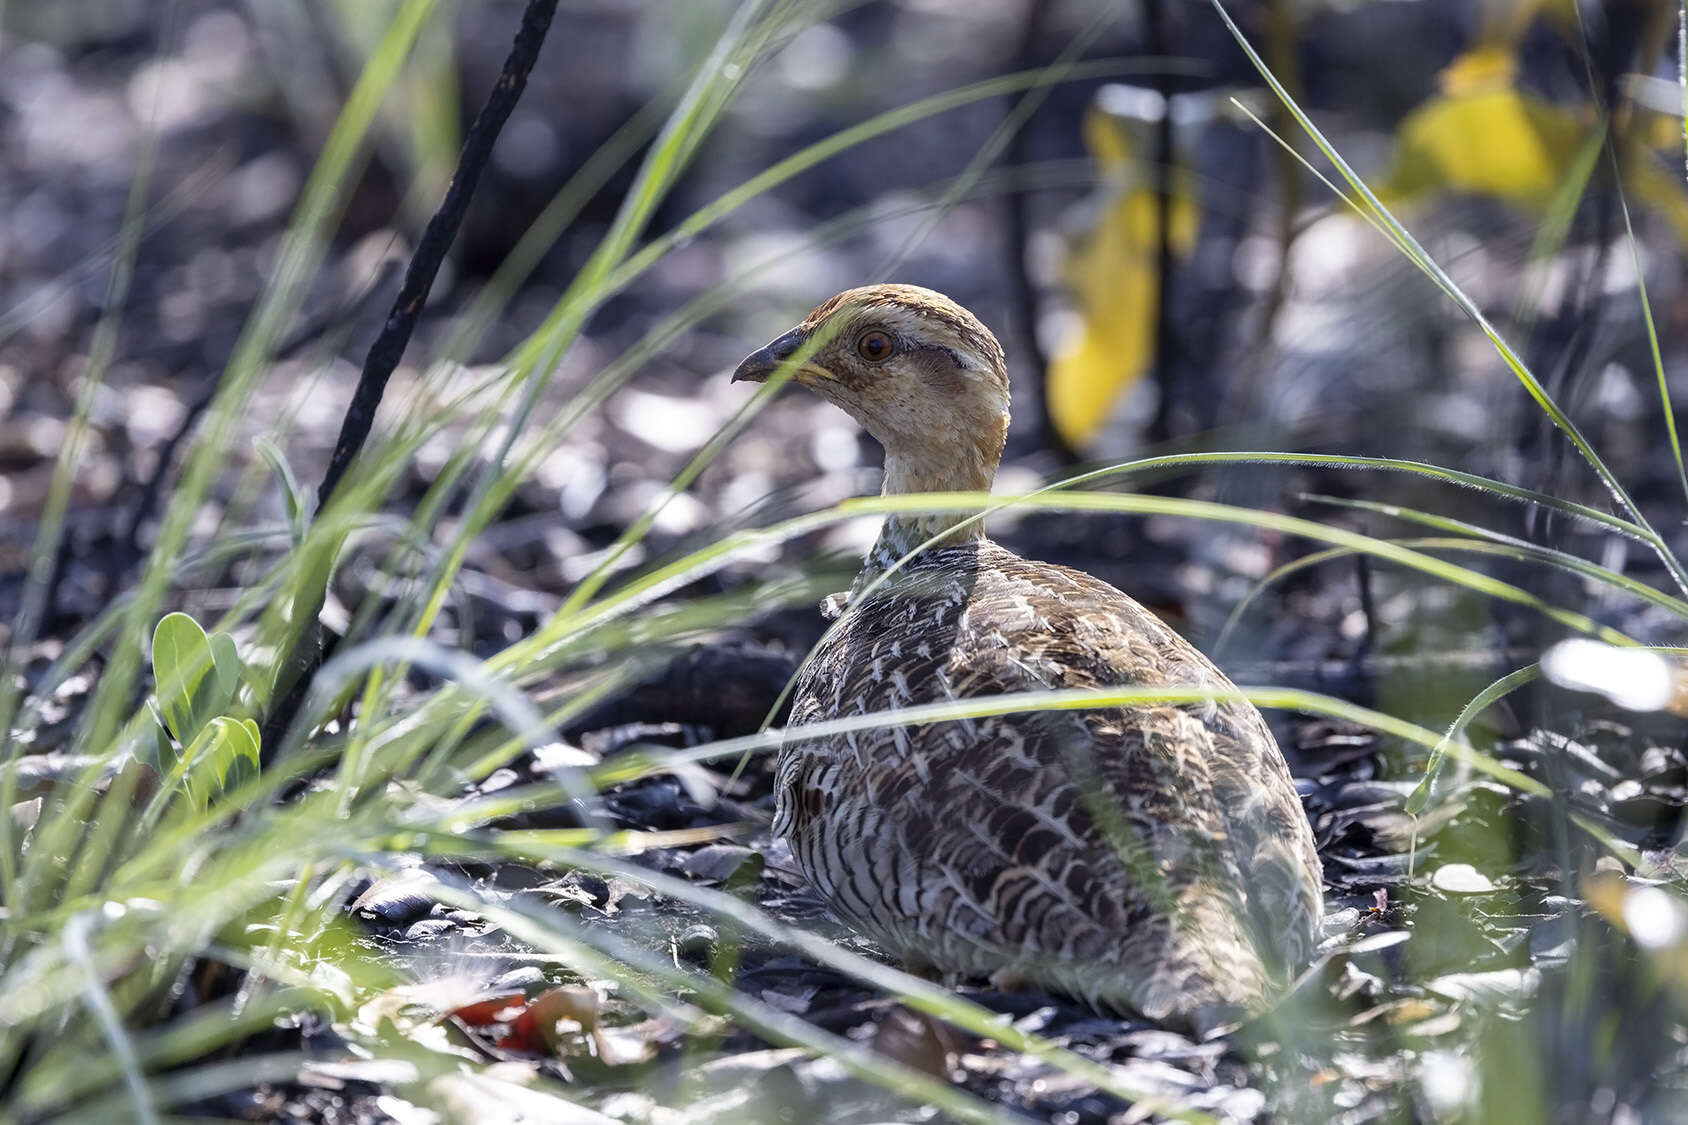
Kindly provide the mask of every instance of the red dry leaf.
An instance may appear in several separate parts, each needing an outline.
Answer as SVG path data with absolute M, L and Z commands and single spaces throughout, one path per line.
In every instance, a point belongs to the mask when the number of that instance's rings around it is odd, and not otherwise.
M 484 1027 L 499 1023 L 508 1023 L 520 1014 L 527 1004 L 525 995 L 518 992 L 490 997 L 461 1006 L 446 1013 L 444 1018 L 456 1018 L 471 1027 Z

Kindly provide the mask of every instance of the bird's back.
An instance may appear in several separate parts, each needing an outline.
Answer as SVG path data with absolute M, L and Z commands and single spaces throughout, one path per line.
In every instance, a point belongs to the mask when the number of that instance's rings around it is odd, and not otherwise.
M 1098 1006 L 1202 1023 L 1206 1013 L 1258 1007 L 1277 978 L 1310 958 L 1321 904 L 1319 867 L 1311 833 L 1281 755 L 1258 711 L 1245 702 L 1202 703 L 1023 713 L 910 727 L 893 726 L 825 740 L 789 740 L 779 762 L 778 823 L 806 874 L 837 912 L 907 960 L 966 975 L 1004 973 L 1086 998 Z M 813 659 L 798 686 L 791 726 L 949 699 L 1054 689 L 1181 685 L 1230 689 L 1230 682 L 1189 644 L 1122 592 L 1085 574 L 1026 560 L 983 540 L 924 552 L 877 591 L 859 598 Z

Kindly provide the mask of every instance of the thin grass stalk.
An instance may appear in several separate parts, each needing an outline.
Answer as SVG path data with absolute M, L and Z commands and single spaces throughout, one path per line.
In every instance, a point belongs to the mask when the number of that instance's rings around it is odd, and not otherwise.
M 278 1021 L 297 1014 L 303 1002 L 298 992 L 290 996 L 278 995 L 262 1006 L 254 1005 L 243 1013 L 234 1012 L 226 1002 L 212 1001 L 162 1027 L 135 1037 L 135 1057 L 150 1089 L 162 1070 L 194 1062 L 241 1040 L 264 1033 Z M 25 1116 L 37 1117 L 52 1112 L 54 1122 L 75 1118 L 77 1103 L 84 1098 L 125 1084 L 120 1062 L 111 1057 L 91 1056 L 86 1052 L 57 1052 L 31 1070 L 27 1087 L 11 1099 L 11 1106 Z
M 1317 692 L 1269 686 L 1220 688 L 1197 685 L 1159 685 L 1152 687 L 1129 686 L 1089 689 L 1060 689 L 993 696 L 972 696 L 782 729 L 775 728 L 667 753 L 659 758 L 629 764 L 619 759 L 588 771 L 599 787 L 608 787 L 680 765 L 713 761 L 741 754 L 775 750 L 789 740 L 813 741 L 863 731 L 1047 711 L 1064 711 L 1245 701 L 1261 708 L 1305 712 L 1348 721 L 1429 750 L 1445 744 L 1442 735 L 1417 724 Z M 1447 752 L 1523 794 L 1545 796 L 1549 791 L 1539 782 L 1463 744 L 1449 744 Z
M 1447 746 L 1464 737 L 1464 732 L 1475 718 L 1490 706 L 1512 692 L 1541 678 L 1540 663 L 1531 663 L 1498 679 L 1483 689 L 1464 706 L 1443 737 L 1432 750 L 1424 770 L 1424 775 L 1407 799 L 1405 811 L 1415 818 L 1422 814 L 1429 803 L 1434 782 L 1447 756 Z
M 1637 287 L 1637 293 L 1647 334 L 1649 348 L 1668 439 L 1684 498 L 1688 501 L 1688 470 L 1685 466 L 1674 410 L 1656 325 L 1647 289 L 1643 266 L 1629 208 L 1618 179 L 1618 196 Z M 1614 152 L 1611 157 L 1613 175 L 1616 180 L 1620 173 Z
M 1621 591 L 1688 621 L 1688 603 L 1627 576 L 1559 549 L 1541 546 L 1467 522 L 1397 505 L 1364 500 L 1309 494 L 1301 494 L 1304 501 L 1351 510 L 1370 512 L 1480 540 L 1494 549 L 1487 552 L 1523 561 L 1540 562 Z
M 473 127 L 444 197 L 427 225 L 381 333 L 371 347 L 318 493 L 318 506 L 325 506 L 373 427 L 375 412 L 390 376 L 403 355 L 439 269 L 455 237 L 499 133 L 521 95 L 555 13 L 556 0 L 529 0 L 504 68 Z
M 529 0 L 504 66 L 471 129 L 443 200 L 430 219 L 406 270 L 402 286 L 380 335 L 370 348 L 318 493 L 318 508 L 328 505 L 354 458 L 359 455 L 371 431 L 388 380 L 402 358 L 438 270 L 453 243 L 497 137 L 524 90 L 555 13 L 557 0 Z M 320 629 L 317 619 L 339 544 L 329 545 L 327 565 L 320 570 L 321 584 L 302 591 L 306 596 L 293 602 L 288 644 L 280 656 L 286 671 L 286 685 L 279 680 L 266 725 L 272 737 L 292 721 L 289 712 L 307 689 L 321 654 Z
M 497 266 L 490 279 L 471 302 L 459 326 L 445 342 L 441 359 L 460 359 L 469 355 L 500 313 L 590 201 L 637 150 L 654 136 L 667 115 L 661 111 L 662 100 L 650 101 L 622 125 L 569 177 Z
M 596 378 L 588 388 L 575 397 L 569 408 L 529 442 L 526 454 L 499 479 L 498 490 L 481 508 L 482 521 L 464 529 L 463 538 L 470 541 L 485 525 L 485 519 L 500 509 L 512 490 L 580 417 L 614 390 L 641 361 L 728 300 L 734 290 L 730 283 L 694 300 L 647 332 L 644 338 Z M 585 602 L 607 579 L 614 560 L 622 556 L 660 511 L 660 506 L 643 514 L 641 525 L 621 538 L 619 551 L 613 548 L 604 562 L 582 580 L 571 593 L 570 602 Z M 425 527 L 451 490 L 450 465 L 418 508 L 415 523 Z M 715 449 L 706 449 L 670 484 L 669 496 L 681 490 L 707 465 L 730 434 L 723 433 L 710 440 Z M 852 212 L 824 226 L 815 239 L 828 242 L 858 228 L 860 212 Z M 366 696 L 364 714 L 378 713 L 384 705 L 385 695 Z M 433 582 L 443 581 L 456 573 L 455 564 L 438 567 Z M 742 425 L 754 408 L 746 408 L 728 424 L 729 431 Z M 425 613 L 412 628 L 419 634 L 429 621 Z M 463 724 L 471 723 L 478 713 L 472 708 L 463 715 Z M 905 209 L 913 213 L 932 205 L 922 204 Z M 467 469 L 468 450 L 460 457 L 461 467 Z M 753 266 L 744 271 L 749 275 L 761 267 Z M 1085 164 L 1083 176 L 1094 175 Z
M 1000 1125 L 1017 1119 L 943 1079 L 914 1070 L 863 1045 L 834 1034 L 735 989 L 707 974 L 685 970 L 600 928 L 590 930 L 553 915 L 544 915 L 523 906 L 496 906 L 473 894 L 446 890 L 442 897 L 457 906 L 485 913 L 523 942 L 539 949 L 554 949 L 591 971 L 624 980 L 630 968 L 676 992 L 688 992 L 707 1009 L 726 1016 L 775 1043 L 803 1047 L 838 1064 L 855 1077 L 920 1104 L 931 1105 L 956 1120 Z
M 1393 458 L 1315 453 L 1259 451 L 1214 451 L 1173 454 L 1140 459 L 1099 468 L 1056 482 L 1042 491 L 1068 489 L 1118 475 L 1145 473 L 1164 468 L 1186 468 L 1201 465 L 1277 465 L 1400 472 L 1479 491 L 1506 499 L 1543 507 L 1580 520 L 1588 521 L 1639 541 L 1646 541 L 1646 531 L 1640 525 L 1591 507 L 1497 480 L 1429 463 Z
M 1606 141 L 1606 126 L 1603 121 L 1583 144 L 1554 195 L 1530 248 L 1525 266 L 1525 277 L 1511 320 L 1527 337 L 1535 325 L 1542 292 L 1548 281 L 1547 264 L 1554 260 L 1565 244 L 1576 213 L 1586 193 Z
M 1636 641 L 1588 617 L 1553 605 L 1515 585 L 1402 548 L 1387 541 L 1285 515 L 1205 501 L 1149 496 L 1123 496 L 1089 493 L 1063 493 L 1040 496 L 1030 505 L 1040 510 L 1083 512 L 1124 512 L 1171 515 L 1220 522 L 1244 524 L 1332 544 L 1355 547 L 1364 553 L 1429 573 L 1493 597 L 1526 606 L 1563 625 L 1620 645 L 1634 645 Z M 866 498 L 845 501 L 838 506 L 838 512 L 886 515 L 901 512 L 969 512 L 992 503 L 968 494 L 935 494 Z
M 681 243 L 752 196 L 867 137 L 919 120 L 922 116 L 1026 85 L 1036 85 L 1043 71 L 1036 71 L 1010 77 L 1008 81 L 994 80 L 926 99 L 899 110 L 892 111 L 816 144 L 753 179 L 728 196 L 740 196 L 725 208 L 717 205 L 703 209 L 669 235 L 646 247 L 605 283 L 619 289 L 674 245 Z M 588 394 L 589 401 L 599 401 L 623 376 L 610 379 L 607 370 Z M 1117 73 L 1132 67 L 1115 60 L 1104 60 L 1100 73 Z M 585 406 L 579 404 L 564 417 L 568 423 L 584 414 Z M 557 440 L 568 426 L 548 427 L 549 440 Z M 1083 77 L 1089 68 L 1075 67 L 1067 79 Z M 524 353 L 518 353 L 515 364 L 525 366 Z M 493 506 L 489 503 L 472 504 L 478 510 Z M 565 294 L 557 309 L 566 306 L 570 297 Z M 545 328 L 532 339 L 542 339 Z
M 1270 71 L 1226 11 L 1221 0 L 1209 0 L 1214 9 L 1257 70 L 1351 187 L 1363 198 L 1372 214 L 1392 232 L 1392 240 L 1479 328 L 1549 420 L 1565 434 L 1617 502 L 1647 533 L 1646 539 L 1684 593 L 1688 593 L 1688 569 L 1675 555 L 1642 513 L 1631 496 L 1571 420 L 1475 304 L 1417 242 L 1334 148 Z
M 496 453 L 488 461 L 464 506 L 469 514 L 448 548 L 431 596 L 426 600 L 412 633 L 424 636 L 440 610 L 444 579 L 458 571 L 473 536 L 499 510 L 514 484 L 504 467 L 509 453 L 556 368 L 591 311 L 606 295 L 600 292 L 601 277 L 622 260 L 696 147 L 685 138 L 694 129 L 708 130 L 726 103 L 715 99 L 711 88 L 723 79 L 729 90 L 735 87 L 747 63 L 728 64 L 747 42 L 755 42 L 756 16 L 767 0 L 752 0 L 737 11 L 654 144 L 608 232 L 561 299 L 551 317 L 533 339 L 546 341 L 530 362 L 517 361 L 507 395 L 520 386 L 521 400 Z M 365 693 L 365 713 L 377 709 L 385 696 L 385 678 L 378 672 L 370 677 Z
M 1307 521 L 1251 509 L 1158 497 L 1066 493 L 1019 498 L 994 498 L 965 494 L 863 499 L 846 502 L 835 509 L 786 521 L 766 529 L 739 533 L 640 577 L 575 621 L 556 615 L 517 644 L 490 659 L 495 666 L 518 667 L 528 660 L 538 660 L 575 631 L 630 612 L 676 587 L 722 567 L 735 556 L 789 539 L 857 513 L 885 514 L 891 511 L 994 511 L 1019 503 L 1050 510 L 1105 511 L 1180 515 L 1260 526 L 1346 546 L 1363 553 L 1374 554 L 1507 600 L 1520 600 L 1583 632 L 1603 628 L 1587 618 L 1554 608 L 1509 584 L 1373 538 Z
M 1688 611 L 1688 605 L 1616 573 L 1550 549 L 1537 547 L 1529 550 L 1468 538 L 1424 537 L 1390 540 L 1415 552 L 1448 551 L 1489 555 L 1524 562 L 1541 562 L 1606 583 L 1673 612 Z M 1226 648 L 1243 616 L 1266 591 L 1292 575 L 1338 558 L 1351 557 L 1359 553 L 1348 547 L 1334 547 L 1311 553 L 1280 565 L 1254 583 L 1228 614 L 1212 646 L 1212 654 L 1216 657 Z
M 1579 0 L 1573 0 L 1580 52 L 1590 93 L 1599 113 L 1601 124 L 1597 134 L 1607 157 L 1613 186 L 1623 220 L 1642 313 L 1670 444 L 1684 498 L 1688 500 L 1688 472 L 1685 468 L 1667 381 L 1631 214 L 1623 186 L 1623 175 L 1618 153 L 1618 141 L 1634 143 L 1634 129 L 1621 137 L 1611 127 L 1612 108 L 1604 104 L 1587 36 L 1587 25 Z
M 144 640 L 163 595 L 174 560 L 182 552 L 196 512 L 218 470 L 241 403 L 261 372 L 270 345 L 295 310 L 305 282 L 321 258 L 327 228 L 341 203 L 346 180 L 376 111 L 434 4 L 434 0 L 406 0 L 348 98 L 297 206 L 268 289 L 239 338 L 198 442 L 166 510 L 152 556 L 138 586 L 121 643 L 90 704 L 93 717 L 79 731 L 78 748 L 104 747 L 117 723 L 116 713 L 127 701 L 138 668 Z
M 568 638 L 646 605 L 676 587 L 722 567 L 736 555 L 782 541 L 859 512 L 883 514 L 896 510 L 994 511 L 1017 503 L 1054 510 L 1135 512 L 1141 514 L 1169 514 L 1259 526 L 1336 544 L 1392 561 L 1489 595 L 1524 604 L 1573 629 L 1605 636 L 1616 643 L 1634 644 L 1630 639 L 1581 615 L 1550 605 L 1512 585 L 1386 541 L 1287 516 L 1241 508 L 1168 498 L 1087 493 L 1042 494 L 1033 497 L 997 498 L 968 495 L 880 498 L 849 501 L 830 511 L 789 520 L 768 529 L 738 533 L 636 579 L 614 595 L 573 618 L 559 612 L 524 639 L 488 659 L 493 675 L 503 675 L 551 658 Z M 449 690 L 436 700 L 441 706 L 453 706 Z
M 537 749 L 551 740 L 551 732 L 539 710 L 523 695 L 504 682 L 485 673 L 485 666 L 461 650 L 452 650 L 422 637 L 402 636 L 370 640 L 345 653 L 336 655 L 318 674 L 321 686 L 312 688 L 314 696 L 334 696 L 341 684 L 384 662 L 421 667 L 452 679 L 490 706 L 495 716 L 521 738 L 527 750 Z M 340 797 L 339 814 L 348 814 L 352 797 L 363 787 L 367 740 L 354 739 L 343 758 L 337 786 Z M 595 793 L 583 775 L 570 770 L 557 778 L 566 794 L 588 811 Z
M 1337 201 L 1350 212 L 1365 222 L 1404 255 L 1411 255 L 1408 247 L 1398 239 L 1394 233 L 1357 200 L 1328 177 L 1297 149 L 1290 138 L 1282 135 L 1239 98 L 1233 97 L 1231 104 L 1276 143 L 1280 152 L 1287 154 L 1294 162 L 1298 163 L 1336 197 Z
M 448 878 L 436 888 L 441 901 L 481 912 L 533 948 L 556 951 L 567 964 L 585 976 L 616 979 L 645 1004 L 689 1027 L 702 1028 L 705 1014 L 694 1004 L 673 1001 L 671 992 L 684 991 L 701 997 L 710 1009 L 726 1013 L 775 1042 L 804 1046 L 825 1057 L 835 1058 L 861 1078 L 919 1101 L 934 1104 L 965 1120 L 997 1122 L 1008 1119 L 967 1092 L 868 1052 L 856 1045 L 751 998 L 710 977 L 693 974 L 600 931 L 575 935 L 563 930 L 576 928 L 556 915 L 492 903 Z M 359 857 L 364 865 L 383 865 L 379 854 Z M 857 1056 L 867 1065 L 850 1065 Z
M 82 383 L 50 481 L 20 601 L 0 664 L 0 747 L 4 747 L 5 777 L 0 782 L 0 810 L 9 810 L 14 803 L 13 766 L 24 749 L 11 736 L 25 678 L 16 674 L 33 643 L 43 616 L 52 575 L 57 568 L 72 489 L 87 440 L 92 409 L 116 355 L 119 332 L 134 275 L 135 262 L 144 230 L 159 139 L 156 110 L 162 87 L 154 87 L 152 105 L 142 128 L 102 313 L 94 329 Z M 0 816 L 0 883 L 8 902 L 16 901 L 18 848 L 11 816 Z M 160 44 L 174 42 L 178 11 L 176 0 L 169 0 L 164 10 Z
M 900 244 L 875 276 L 888 280 L 915 250 L 920 247 L 955 206 L 964 198 L 991 163 L 1000 157 L 1015 136 L 1021 132 L 1055 87 L 1066 80 L 1080 57 L 1119 16 L 1122 5 L 1116 0 L 1102 5 L 1087 25 L 1076 34 L 1049 65 L 1041 69 L 1042 79 L 1026 90 L 945 191 L 937 205 L 907 240 Z
M 266 1085 L 285 1085 L 296 1081 L 310 1058 L 304 1052 L 290 1051 L 251 1055 L 207 1064 L 178 1072 L 153 1076 L 147 1082 L 156 1103 L 169 1106 L 193 1104 L 235 1091 Z M 91 1105 L 53 1119 L 60 1125 L 107 1125 L 122 1119 L 124 1102 L 116 1097 L 109 1097 Z
M 1258 707 L 1315 714 L 1350 722 L 1455 758 L 1527 796 L 1548 797 L 1552 793 L 1543 783 L 1502 764 L 1464 742 L 1453 742 L 1417 724 L 1319 693 L 1287 688 L 1165 685 L 1152 688 L 1072 689 L 983 697 L 920 705 L 728 739 L 646 759 L 625 758 L 592 771 L 597 784 L 604 788 L 682 765 L 777 749 L 788 739 L 815 740 L 893 725 L 917 725 L 1022 713 L 1154 705 L 1246 701 Z M 1587 818 L 1573 815 L 1570 820 L 1619 859 L 1634 864 L 1638 851 Z
M 882 113 L 812 144 L 762 171 L 690 215 L 669 232 L 649 242 L 603 279 L 607 294 L 621 291 L 676 246 L 684 245 L 747 202 L 807 170 L 866 141 L 953 108 L 1047 84 L 1046 67 L 958 87 Z M 1192 67 L 1172 61 L 1112 58 L 1073 63 L 1061 81 L 1072 82 L 1166 70 L 1176 73 L 1187 73 Z M 519 365 L 539 345 L 532 339 L 512 360 Z
M 108 265 L 114 266 L 129 238 L 136 237 L 143 243 L 147 236 L 162 228 L 200 202 L 234 167 L 225 154 L 219 154 L 190 174 L 149 206 L 139 220 L 141 227 L 138 236 L 130 234 L 127 224 L 120 226 L 118 233 L 100 243 L 70 266 L 50 278 L 55 285 L 75 290 L 84 287 Z M 0 313 L 0 343 L 6 343 L 27 325 L 42 309 L 42 305 L 26 302 Z M 169 41 L 172 35 L 160 35 L 161 40 Z
M 1271 453 L 1210 452 L 1153 457 L 1088 471 L 1053 483 L 1026 496 L 1024 501 L 1036 503 L 1037 498 L 1115 476 L 1144 472 L 1163 467 L 1187 468 L 1199 464 L 1272 463 L 1389 469 L 1418 473 L 1515 499 L 1525 500 L 1564 510 L 1568 502 L 1503 483 L 1422 463 L 1392 459 Z M 795 671 L 765 717 L 764 726 L 771 722 L 825 641 L 845 625 L 846 615 L 833 623 Z M 877 576 L 862 593 L 863 600 L 891 578 L 916 552 L 912 552 Z M 1609 524 L 1614 518 L 1581 505 L 1571 505 L 1575 515 Z M 964 528 L 1014 502 L 1007 499 L 960 523 Z M 732 773 L 736 780 L 743 762 Z
M 130 1036 L 112 1002 L 99 969 L 95 964 L 88 945 L 88 934 L 92 923 L 89 914 L 77 914 L 68 920 L 60 934 L 67 962 L 84 975 L 83 999 L 102 1030 L 107 1045 L 118 1063 L 128 1095 L 128 1105 L 134 1120 L 142 1125 L 154 1125 L 158 1120 L 149 1085 L 140 1067 Z

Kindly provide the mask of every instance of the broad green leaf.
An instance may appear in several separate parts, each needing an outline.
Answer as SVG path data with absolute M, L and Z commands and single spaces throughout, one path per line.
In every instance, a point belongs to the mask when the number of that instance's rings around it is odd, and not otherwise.
M 210 762 L 206 764 L 213 769 L 219 790 L 228 790 L 255 779 L 259 768 L 259 741 L 254 732 L 256 728 L 252 720 L 240 720 L 221 718 L 212 721 L 219 733 L 212 747 Z
M 212 658 L 212 667 L 194 692 L 193 713 L 196 724 L 202 726 L 212 719 L 227 713 L 241 682 L 243 667 L 232 637 L 225 633 L 217 633 L 209 636 L 209 647 Z
M 209 721 L 188 751 L 189 766 L 186 772 L 187 792 L 196 809 L 203 811 L 217 793 L 256 777 L 258 766 L 258 744 L 245 722 L 225 717 L 218 717 Z
M 209 772 L 202 766 L 213 754 L 213 747 L 219 737 L 219 729 L 214 723 L 202 729 L 192 742 L 186 748 L 174 774 L 165 779 L 165 788 L 179 785 L 187 794 L 196 811 L 204 811 L 212 795 Z
M 213 654 L 203 629 L 192 617 L 184 613 L 173 612 L 161 619 L 155 629 L 153 641 L 153 663 L 157 696 L 166 723 L 178 742 L 185 746 L 193 741 L 201 726 L 195 722 L 194 694 L 213 665 Z

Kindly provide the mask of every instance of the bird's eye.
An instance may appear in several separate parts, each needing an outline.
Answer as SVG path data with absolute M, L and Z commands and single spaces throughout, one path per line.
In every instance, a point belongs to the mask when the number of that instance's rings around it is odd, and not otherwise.
M 858 353 L 863 359 L 874 362 L 883 360 L 890 356 L 893 350 L 893 343 L 890 336 L 882 331 L 874 330 L 863 334 L 858 340 L 856 345 Z

